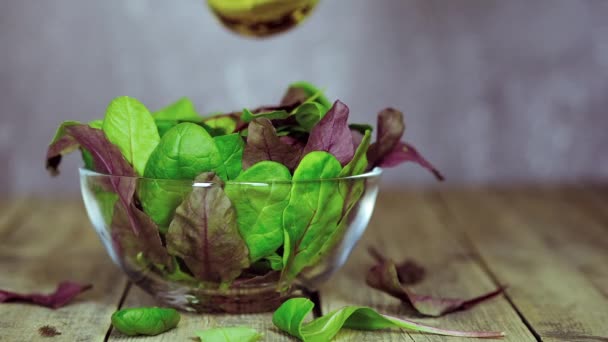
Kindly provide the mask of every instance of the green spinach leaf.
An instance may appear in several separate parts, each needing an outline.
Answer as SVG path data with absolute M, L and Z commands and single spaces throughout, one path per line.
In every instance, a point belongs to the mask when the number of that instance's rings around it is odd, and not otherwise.
M 191 121 L 193 122 L 202 121 L 202 117 L 198 114 L 194 105 L 190 99 L 186 97 L 182 97 L 175 102 L 164 108 L 152 114 L 155 120 L 164 120 L 187 121 Z
M 287 182 L 291 180 L 291 173 L 284 165 L 270 161 L 263 161 L 254 165 L 239 175 L 234 182 L 228 182 L 225 187 L 226 194 L 231 200 L 236 210 L 239 229 L 241 235 L 246 242 L 250 253 L 250 260 L 254 262 L 275 252 L 283 243 L 282 214 L 289 200 L 290 192 L 290 186 Z M 252 184 L 257 181 L 262 183 Z
M 226 181 L 236 179 L 242 170 L 242 161 L 244 146 L 244 142 L 239 133 L 235 133 L 231 134 L 217 136 L 213 138 L 220 154 L 224 171 L 218 173 L 227 175 L 223 180 Z
M 229 199 L 224 193 L 220 179 L 212 173 L 204 173 L 195 178 L 196 183 L 210 183 L 209 186 L 195 187 L 182 204 L 177 207 L 174 218 L 170 225 L 166 238 L 168 250 L 171 254 L 182 258 L 190 270 L 199 280 L 225 284 L 232 282 L 243 270 L 249 266 L 248 250 L 244 240 L 239 235 L 235 211 Z
M 346 230 L 349 224 L 348 218 L 351 211 L 357 203 L 365 191 L 366 180 L 363 178 L 358 179 L 339 180 L 338 189 L 340 197 L 344 199 L 341 214 L 335 231 L 323 244 L 316 255 L 311 258 L 310 263 L 314 264 L 334 251 L 343 239 Z M 367 130 L 354 155 L 353 159 L 343 168 L 338 177 L 349 177 L 363 173 L 367 167 L 367 162 L 366 153 L 370 144 L 371 136 L 371 132 Z
M 132 336 L 141 335 L 147 335 L 151 336 L 163 333 L 176 327 L 180 320 L 180 315 L 175 309 L 154 307 L 144 307 L 140 308 L 130 308 L 119 310 L 113 313 L 111 318 L 112 324 L 117 330 L 126 335 Z
M 233 133 L 237 127 L 237 121 L 233 117 L 224 115 L 217 115 L 209 118 L 205 119 L 203 124 L 205 128 L 209 131 L 211 135 L 215 136 L 219 136 Z
M 342 212 L 343 200 L 338 190 L 338 182 L 334 181 L 306 182 L 312 180 L 332 179 L 338 177 L 342 169 L 339 161 L 332 155 L 323 151 L 315 151 L 306 155 L 295 170 L 289 203 L 285 209 L 283 216 L 285 245 L 283 260 L 284 266 L 281 276 L 280 289 L 285 290 L 289 287 L 292 281 L 305 267 L 310 266 L 326 240 L 331 238 L 335 231 Z
M 275 110 L 257 113 L 254 113 L 249 110 L 250 109 L 244 108 L 241 115 L 241 120 L 245 122 L 250 122 L 258 118 L 265 118 L 270 120 L 281 119 L 285 119 L 291 115 L 290 113 L 285 110 Z
M 329 109 L 316 102 L 312 101 L 308 102 L 308 101 L 302 104 L 295 109 L 293 113 L 299 125 L 303 127 L 305 131 L 309 132 L 325 115 Z
M 155 122 L 147 108 L 140 102 L 136 99 L 124 96 L 114 99 L 108 107 L 103 123 L 103 131 L 110 142 L 117 146 L 127 161 L 132 164 L 135 170 L 139 175 L 143 175 L 149 157 L 158 144 L 160 139 Z
M 171 179 L 178 180 L 192 180 L 201 172 L 214 171 L 222 168 L 222 159 L 213 138 L 201 127 L 193 123 L 180 123 L 169 130 L 161 139 L 157 147 L 150 156 L 144 175 L 147 179 L 142 180 L 139 191 L 139 195 L 144 209 L 159 226 L 162 232 L 165 232 L 172 218 L 176 207 L 180 204 L 191 189 L 189 185 L 179 181 L 173 182 L 165 180 Z M 217 172 L 224 176 L 226 172 Z
M 421 332 L 449 336 L 474 337 L 483 338 L 501 337 L 505 334 L 501 332 L 468 332 L 442 329 L 424 325 L 415 322 L 381 314 L 371 308 L 362 306 L 346 306 L 304 324 L 304 319 L 309 315 L 314 307 L 314 303 L 306 298 L 293 298 L 282 304 L 273 315 L 273 323 L 279 329 L 305 342 L 326 342 L 332 340 L 342 328 L 361 330 L 404 329 Z
M 203 331 L 198 331 L 194 333 L 200 338 L 201 342 L 256 342 L 262 338 L 262 334 L 259 333 L 254 329 L 246 327 L 223 327 L 219 328 L 214 328 Z
M 327 109 L 329 109 L 332 105 L 331 103 L 323 93 L 322 91 L 310 83 L 304 81 L 295 82 L 290 84 L 289 88 L 286 94 L 283 98 L 282 102 L 290 102 L 287 98 L 294 98 L 294 93 L 296 94 L 300 92 L 306 95 L 308 101 L 313 100 L 321 105 Z M 290 97 L 290 89 L 297 89 L 299 92 L 292 92 Z

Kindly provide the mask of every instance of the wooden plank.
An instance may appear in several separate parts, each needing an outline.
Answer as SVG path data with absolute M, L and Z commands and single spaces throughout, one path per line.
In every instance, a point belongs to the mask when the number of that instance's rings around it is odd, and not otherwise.
M 608 191 L 602 187 L 589 185 L 591 186 L 579 187 L 573 187 L 562 189 L 559 192 L 561 197 L 572 205 L 577 207 L 579 210 L 583 211 L 603 224 L 604 228 L 608 231 Z
M 474 251 L 468 249 L 454 229 L 434 210 L 428 196 L 421 193 L 383 193 L 379 198 L 375 213 L 362 241 L 355 250 L 345 266 L 321 291 L 321 301 L 324 313 L 348 305 L 363 305 L 370 306 L 384 313 L 402 317 L 413 317 L 412 312 L 408 311 L 395 299 L 365 285 L 365 275 L 372 262 L 366 251 L 367 245 L 374 245 L 389 256 L 399 261 L 408 258 L 414 259 L 427 269 L 427 278 L 413 289 L 419 293 L 451 297 L 471 297 L 493 290 L 496 286 L 480 266 Z M 498 297 L 467 311 L 455 313 L 439 318 L 414 319 L 427 324 L 449 329 L 506 331 L 507 335 L 502 341 L 531 341 L 535 340 L 511 306 L 503 297 Z M 386 332 L 364 332 L 343 330 L 338 336 L 338 341 L 445 341 L 446 337 L 402 331 Z M 449 341 L 471 341 L 463 338 L 449 338 Z
M 234 315 L 222 314 L 196 314 L 180 312 L 181 318 L 177 328 L 157 336 L 151 337 L 147 337 L 145 341 L 168 341 L 166 342 L 198 340 L 192 338 L 196 336 L 193 332 L 217 327 L 238 326 L 245 326 L 253 328 L 264 334 L 264 341 L 294 341 L 274 327 L 272 323 L 272 313 Z M 136 286 L 132 286 L 122 307 L 163 306 L 163 304 L 159 303 L 151 296 Z M 142 337 L 130 337 L 122 334 L 113 328 L 109 337 L 109 341 L 140 341 Z
M 0 200 L 0 237 L 2 237 L 4 232 L 9 230 L 14 226 L 19 224 L 19 220 L 23 218 L 21 214 L 27 211 L 28 207 L 28 199 L 24 197 L 13 198 Z
M 516 192 L 446 192 L 441 195 L 446 201 L 446 208 L 454 221 L 454 225 L 466 233 L 495 277 L 501 282 L 509 285 L 507 295 L 537 334 L 545 341 L 581 341 L 604 340 L 608 334 L 608 299 L 595 284 L 590 281 L 583 269 L 590 268 L 602 278 L 606 275 L 606 261 L 608 257 L 608 237 L 601 228 L 572 207 L 541 192 L 520 191 Z
M 0 304 L 0 341 L 36 341 L 41 339 L 38 329 L 47 325 L 56 328 L 61 334 L 53 338 L 54 341 L 102 341 L 108 329 L 110 316 L 117 306 L 126 284 L 126 280 L 116 266 L 112 264 L 96 234 L 91 227 L 80 200 L 66 200 L 54 199 L 31 201 L 27 204 L 30 209 L 19 226 L 11 227 L 10 234 L 5 234 L 0 242 L 0 288 L 15 290 L 21 292 L 52 292 L 60 281 L 67 280 L 93 283 L 93 289 L 79 296 L 74 302 L 63 308 L 54 310 L 27 304 L 13 303 Z

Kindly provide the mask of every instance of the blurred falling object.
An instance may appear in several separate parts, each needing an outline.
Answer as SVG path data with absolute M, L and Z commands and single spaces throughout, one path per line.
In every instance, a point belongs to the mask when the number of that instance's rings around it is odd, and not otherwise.
M 259 37 L 267 37 L 284 32 L 296 26 L 305 20 L 310 14 L 317 4 L 319 0 L 208 0 L 208 4 L 211 10 L 224 26 L 235 33 L 246 36 Z

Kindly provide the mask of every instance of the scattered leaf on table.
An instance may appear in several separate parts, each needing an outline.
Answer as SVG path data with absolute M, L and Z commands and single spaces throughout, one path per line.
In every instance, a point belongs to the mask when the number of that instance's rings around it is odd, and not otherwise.
M 209 187 L 194 187 L 192 191 L 176 209 L 174 218 L 170 225 L 166 238 L 168 250 L 171 254 L 182 258 L 196 278 L 203 281 L 229 283 L 239 276 L 243 270 L 249 266 L 248 249 L 238 230 L 235 210 L 231 202 L 224 192 L 220 179 L 212 173 L 204 173 L 196 177 L 195 182 L 200 183 L 213 182 Z
M 64 306 L 74 299 L 78 295 L 83 292 L 92 288 L 92 284 L 81 284 L 69 281 L 64 281 L 59 284 L 57 288 L 53 293 L 49 294 L 31 293 L 25 294 L 4 290 L 0 290 L 0 303 L 9 302 L 22 302 L 34 304 L 54 309 L 56 309 Z
M 302 154 L 305 155 L 313 151 L 325 151 L 331 153 L 342 165 L 346 165 L 353 157 L 355 151 L 352 139 L 352 135 L 347 123 L 349 111 L 348 107 L 343 103 L 338 100 L 322 119 L 312 129 L 307 143 Z
M 259 162 L 268 160 L 277 162 L 285 165 L 288 169 L 293 170 L 296 166 L 300 159 L 301 154 L 301 150 L 294 146 L 283 143 L 277 135 L 275 129 L 270 121 L 266 118 L 254 119 L 249 125 L 247 140 L 243 155 L 243 169 L 246 169 Z
M 196 332 L 194 333 L 200 338 L 201 342 L 255 342 L 261 339 L 262 335 L 254 329 L 246 327 L 222 327 L 218 328 L 214 328 Z
M 418 283 L 422 281 L 426 275 L 426 271 L 424 267 L 420 265 L 415 261 L 410 259 L 407 259 L 403 261 L 395 264 L 397 272 L 399 282 L 403 285 L 413 285 Z M 379 263 L 386 261 L 386 257 L 385 257 L 375 248 L 370 246 L 368 249 L 369 254 Z
M 293 298 L 282 304 L 273 315 L 273 323 L 281 330 L 305 342 L 328 342 L 343 328 L 347 328 L 359 330 L 404 329 L 421 332 L 449 336 L 488 338 L 505 336 L 503 332 L 468 332 L 442 329 L 424 325 L 415 322 L 381 314 L 369 307 L 357 306 L 346 306 L 304 324 L 304 319 L 308 316 L 314 307 L 314 303 L 306 298 Z
M 424 315 L 436 317 L 457 311 L 465 310 L 481 302 L 494 297 L 502 293 L 504 289 L 500 288 L 470 299 L 444 298 L 416 294 L 403 284 L 400 283 L 396 264 L 391 260 L 390 259 L 379 260 L 377 264 L 371 267 L 367 274 L 366 281 L 368 285 L 401 300 L 405 304 L 410 305 L 418 312 Z
M 142 307 L 140 308 L 128 308 L 119 310 L 113 313 L 111 319 L 112 325 L 123 334 L 131 336 L 142 335 L 154 336 L 163 333 L 176 327 L 180 320 L 180 314 L 174 309 L 170 308 L 148 307 Z

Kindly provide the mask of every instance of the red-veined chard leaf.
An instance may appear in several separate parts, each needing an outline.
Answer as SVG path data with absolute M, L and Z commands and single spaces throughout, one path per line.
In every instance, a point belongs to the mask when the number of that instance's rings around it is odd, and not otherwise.
M 253 120 L 249 125 L 247 140 L 243 155 L 243 169 L 246 169 L 259 162 L 268 160 L 277 162 L 285 165 L 288 169 L 293 170 L 299 161 L 301 154 L 301 150 L 296 146 L 283 143 L 277 135 L 275 129 L 269 119 L 263 118 Z
M 405 126 L 403 118 L 403 113 L 393 108 L 387 108 L 378 113 L 377 130 L 377 141 L 370 146 L 367 155 L 369 162 L 369 169 L 377 166 L 384 167 L 394 167 L 405 162 L 414 162 L 428 170 L 439 180 L 445 179 L 440 172 L 431 164 L 412 146 L 400 141 L 405 130 Z
M 111 225 L 111 231 L 112 241 L 117 252 L 125 259 L 131 263 L 129 268 L 146 268 L 152 266 L 168 271 L 172 271 L 174 264 L 172 259 L 169 255 L 161 240 L 158 227 L 147 214 L 136 207 L 132 199 L 135 191 L 137 180 L 136 178 L 123 179 L 122 195 L 129 200 L 129 207 L 125 208 L 119 201 L 115 203 Z M 134 231 L 133 224 L 137 225 L 137 231 Z
M 349 111 L 348 107 L 340 101 L 336 101 L 331 109 L 327 113 L 312 129 L 307 143 L 303 152 L 304 155 L 313 151 L 325 151 L 331 153 L 342 165 L 346 165 L 353 157 L 355 151 L 353 145 L 351 132 L 347 124 Z
M 502 293 L 504 289 L 500 288 L 473 298 L 468 299 L 450 298 L 443 298 L 416 294 L 405 285 L 400 282 L 397 266 L 392 260 L 384 258 L 379 260 L 377 264 L 371 267 L 367 274 L 366 281 L 368 285 L 401 300 L 404 304 L 409 305 L 421 314 L 436 317 L 457 311 L 465 310 L 479 303 L 494 297 Z M 377 258 L 380 254 L 375 253 Z
M 405 125 L 402 112 L 392 108 L 386 108 L 378 113 L 377 124 L 377 140 L 369 148 L 367 157 L 371 167 L 377 166 L 388 153 L 398 144 L 404 133 L 405 129 Z
M 204 173 L 196 177 L 195 182 L 208 185 L 209 186 L 195 186 L 182 204 L 177 207 L 173 220 L 170 225 L 166 238 L 168 250 L 173 255 L 181 257 L 191 271 L 199 280 L 226 284 L 232 282 L 249 264 L 248 250 L 245 242 L 239 234 L 236 217 L 236 213 L 231 202 L 222 189 L 222 181 L 212 173 Z
M 60 161 L 63 154 L 68 153 L 79 147 L 84 149 L 90 152 L 94 171 L 112 176 L 108 178 L 108 183 L 105 187 L 105 191 L 111 191 L 117 194 L 122 205 L 126 210 L 130 212 L 132 205 L 132 197 L 133 178 L 136 174 L 132 167 L 125 159 L 119 149 L 108 140 L 102 130 L 96 129 L 86 125 L 76 124 L 66 126 L 64 136 L 50 145 L 47 154 L 47 169 L 53 174 L 57 174 Z M 138 230 L 138 223 L 132 220 L 134 216 L 131 212 L 128 216 L 135 234 Z M 68 142 L 71 147 L 68 147 Z
M 0 303 L 9 302 L 22 302 L 34 304 L 50 308 L 55 309 L 65 306 L 81 293 L 92 288 L 92 284 L 82 284 L 70 281 L 64 281 L 59 284 L 54 292 L 50 294 L 30 293 L 24 294 L 6 290 L 0 290 Z
M 346 306 L 304 324 L 305 317 L 309 316 L 314 307 L 314 303 L 306 298 L 292 298 L 281 305 L 275 312 L 272 319 L 275 326 L 281 330 L 305 342 L 324 342 L 331 341 L 342 328 L 362 330 L 404 329 L 418 332 L 449 336 L 487 338 L 504 336 L 503 332 L 470 332 L 449 330 L 428 326 L 412 321 L 381 314 L 371 308 L 363 306 Z
M 392 150 L 387 154 L 384 157 L 377 165 L 381 167 L 394 167 L 406 162 L 413 162 L 423 167 L 431 172 L 439 180 L 444 180 L 444 177 L 438 169 L 436 168 L 421 155 L 412 145 L 402 142 L 398 142 Z
M 424 267 L 420 265 L 414 260 L 407 259 L 397 264 L 395 264 L 398 278 L 400 284 L 405 285 L 412 285 L 416 284 L 420 282 L 424 279 L 426 275 L 426 271 Z M 376 248 L 372 247 L 368 247 L 368 251 L 371 256 L 379 263 L 384 262 L 386 259 Z

